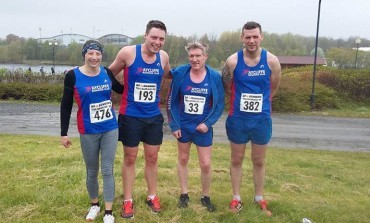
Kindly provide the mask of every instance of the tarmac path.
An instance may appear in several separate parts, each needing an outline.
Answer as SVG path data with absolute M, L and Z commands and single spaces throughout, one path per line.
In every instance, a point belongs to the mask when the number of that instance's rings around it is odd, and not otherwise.
M 273 124 L 273 135 L 270 143 L 270 147 L 292 148 L 299 148 L 327 150 L 366 152 L 370 152 L 370 119 L 354 118 L 343 118 L 316 116 L 306 116 L 274 113 L 272 116 Z M 58 105 L 54 105 L 27 103 L 0 102 L 0 133 L 19 134 L 25 134 L 48 135 L 56 136 L 60 135 L 60 118 Z M 225 121 L 228 113 L 225 113 L 214 126 L 214 141 L 228 143 L 225 128 Z M 76 106 L 74 106 L 69 131 L 69 136 L 78 136 L 76 124 Z M 164 140 L 174 140 L 165 122 L 164 131 Z

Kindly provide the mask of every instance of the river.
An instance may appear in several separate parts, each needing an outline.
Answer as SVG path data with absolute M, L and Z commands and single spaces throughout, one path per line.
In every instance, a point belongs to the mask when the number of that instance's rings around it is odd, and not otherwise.
M 28 70 L 30 67 L 32 72 L 40 72 L 41 67 L 42 67 L 43 65 L 45 74 L 51 74 L 51 71 L 52 65 L 45 65 L 41 64 L 37 65 L 19 64 L 0 64 L 0 69 L 3 68 L 10 70 L 19 70 L 17 69 Z M 55 72 L 58 73 L 62 73 L 67 70 L 71 70 L 70 69 L 75 66 L 69 65 L 55 65 Z

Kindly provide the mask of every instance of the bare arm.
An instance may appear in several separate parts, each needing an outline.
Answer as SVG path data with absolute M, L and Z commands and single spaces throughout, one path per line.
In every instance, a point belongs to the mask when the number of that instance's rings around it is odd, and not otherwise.
M 281 75 L 281 68 L 280 63 L 275 55 L 269 53 L 268 56 L 268 64 L 271 70 L 271 98 L 275 96 L 278 91 L 279 85 L 280 85 Z
M 165 51 L 161 51 L 161 63 L 164 64 L 164 68 L 163 66 L 164 72 L 163 77 L 167 79 L 172 79 L 172 76 L 170 72 L 171 69 L 169 61 L 169 57 L 167 53 Z
M 225 63 L 222 69 L 222 79 L 224 87 L 226 97 L 229 97 L 231 93 L 231 86 L 233 77 L 233 73 L 236 65 L 236 54 L 234 54 L 230 56 Z
M 136 55 L 135 52 L 135 46 L 127 46 L 125 47 L 124 47 L 118 52 L 116 57 L 112 64 L 109 67 L 109 68 L 116 77 L 126 66 L 130 66 L 132 63 Z

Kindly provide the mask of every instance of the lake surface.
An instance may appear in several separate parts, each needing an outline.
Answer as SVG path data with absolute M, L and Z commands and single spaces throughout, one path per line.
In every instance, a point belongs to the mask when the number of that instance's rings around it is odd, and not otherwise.
M 11 70 L 19 70 L 17 69 L 28 70 L 30 67 L 32 72 L 40 72 L 41 67 L 43 66 L 44 68 L 44 72 L 47 74 L 51 74 L 51 71 L 52 65 L 41 65 L 43 64 L 37 65 L 19 64 L 0 64 L 0 69 L 3 68 Z M 55 72 L 58 73 L 62 73 L 67 70 L 69 70 L 75 66 L 71 65 L 55 65 Z

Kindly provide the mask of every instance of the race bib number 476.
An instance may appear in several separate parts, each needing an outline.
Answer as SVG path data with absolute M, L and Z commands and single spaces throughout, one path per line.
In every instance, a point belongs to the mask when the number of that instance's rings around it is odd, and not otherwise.
M 247 112 L 259 113 L 262 112 L 263 94 L 253 94 L 243 93 L 241 94 L 240 105 L 240 111 Z
M 112 102 L 109 100 L 107 100 L 102 102 L 90 104 L 90 119 L 91 123 L 96 123 L 108 120 L 113 118 L 112 109 L 111 111 L 112 106 Z

